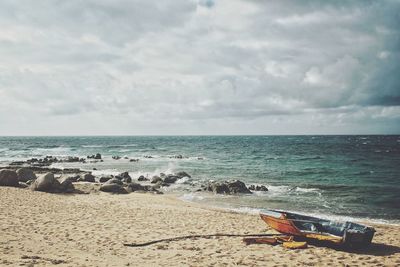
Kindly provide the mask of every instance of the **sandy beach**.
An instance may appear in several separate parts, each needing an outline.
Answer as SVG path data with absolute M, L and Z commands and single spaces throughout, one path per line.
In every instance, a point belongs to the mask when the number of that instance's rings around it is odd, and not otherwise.
M 137 243 L 183 235 L 224 233 L 231 234 L 275 233 L 257 216 L 210 209 L 197 204 L 184 202 L 171 196 L 136 193 L 125 195 L 114 195 L 102 192 L 94 192 L 90 194 L 66 195 L 53 194 L 8 187 L 0 187 L 0 218 L 1 224 L 0 247 L 0 265 L 5 266 L 92 266 L 300 266 L 400 266 L 400 227 L 392 225 L 373 225 L 377 231 L 370 248 L 362 252 L 348 252 L 335 250 L 331 248 L 310 246 L 302 250 L 289 250 L 282 247 L 259 244 L 246 246 L 240 237 L 223 237 L 203 239 L 189 239 L 165 243 L 159 243 L 143 247 L 125 247 L 123 243 Z

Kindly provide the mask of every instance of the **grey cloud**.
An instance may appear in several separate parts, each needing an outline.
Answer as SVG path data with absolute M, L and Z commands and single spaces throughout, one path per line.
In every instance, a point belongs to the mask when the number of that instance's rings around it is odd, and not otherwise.
M 366 132 L 380 131 L 385 121 L 391 125 L 383 128 L 390 132 L 400 131 L 398 111 L 400 104 L 400 79 L 398 74 L 400 58 L 400 3 L 396 1 L 300 1 L 183 0 L 169 1 L 1 1 L 0 6 L 0 95 L 3 100 L 0 111 L 12 110 L 15 117 L 39 115 L 45 121 L 63 120 L 68 117 L 80 117 L 81 125 L 98 120 L 98 130 L 105 130 L 99 121 L 113 125 L 116 116 L 141 125 L 143 131 L 156 129 L 146 119 L 163 128 L 163 133 L 170 133 L 163 121 L 173 121 L 177 130 L 181 124 L 200 132 L 197 122 L 207 128 L 202 133 L 214 133 L 214 129 L 240 131 L 239 126 L 246 128 L 246 133 L 267 133 L 290 126 L 295 121 L 300 132 L 319 131 L 320 127 L 335 133 L 334 125 L 349 132 L 359 129 Z M 126 134 L 135 133 L 135 127 L 126 127 Z M 0 121 L 7 121 L 12 128 L 5 115 L 0 115 Z M 216 127 L 217 123 L 226 124 L 228 128 Z M 273 125 L 269 130 L 267 121 Z

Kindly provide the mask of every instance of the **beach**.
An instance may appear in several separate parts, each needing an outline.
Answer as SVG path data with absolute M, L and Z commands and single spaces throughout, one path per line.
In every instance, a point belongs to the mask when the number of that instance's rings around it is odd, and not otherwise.
M 118 195 L 101 192 L 94 189 L 95 184 L 85 183 L 77 183 L 74 187 L 85 190 L 93 189 L 90 194 L 53 194 L 12 187 L 0 187 L 0 218 L 1 224 L 0 247 L 0 266 L 7 266 L 115 266 L 305 266 L 400 266 L 400 226 L 387 224 L 373 224 L 377 232 L 370 248 L 359 252 L 351 252 L 341 251 L 330 248 L 313 246 L 300 250 L 289 250 L 282 247 L 263 244 L 245 245 L 242 241 L 242 237 L 228 237 L 188 239 L 170 242 L 163 242 L 141 247 L 126 247 L 123 243 L 138 243 L 185 235 L 207 235 L 219 233 L 230 234 L 258 234 L 275 233 L 258 216 L 210 208 L 200 204 L 185 202 L 172 195 L 158 195 L 147 193 L 134 193 L 123 195 Z

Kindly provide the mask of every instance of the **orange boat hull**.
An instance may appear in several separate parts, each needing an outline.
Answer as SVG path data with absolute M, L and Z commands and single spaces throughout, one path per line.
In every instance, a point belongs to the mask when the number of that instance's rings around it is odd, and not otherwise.
M 285 218 L 277 218 L 263 214 L 260 214 L 261 217 L 263 221 L 264 221 L 271 227 L 277 231 L 281 233 L 287 234 L 291 234 L 297 236 L 305 236 L 299 230 L 293 223 L 292 221 L 288 220 Z

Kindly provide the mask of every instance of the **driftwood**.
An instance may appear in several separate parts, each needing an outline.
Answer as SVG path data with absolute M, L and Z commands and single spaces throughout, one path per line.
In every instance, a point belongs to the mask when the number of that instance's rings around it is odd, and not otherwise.
M 215 233 L 217 234 L 203 235 L 191 235 L 175 237 L 162 239 L 155 240 L 143 243 L 126 243 L 122 244 L 125 246 L 132 247 L 142 247 L 162 242 L 169 242 L 182 240 L 187 239 L 202 238 L 223 237 L 254 237 L 279 236 L 282 234 L 225 234 Z

